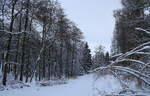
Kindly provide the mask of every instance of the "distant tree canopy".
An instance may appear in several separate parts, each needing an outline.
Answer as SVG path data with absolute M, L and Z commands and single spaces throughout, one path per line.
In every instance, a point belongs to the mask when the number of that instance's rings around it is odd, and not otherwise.
M 107 66 L 109 64 L 109 60 L 110 56 L 109 57 L 109 52 L 105 52 L 105 47 L 101 45 L 99 45 L 99 46 L 95 48 L 95 53 L 93 57 L 92 56 L 93 68 L 94 68 Z

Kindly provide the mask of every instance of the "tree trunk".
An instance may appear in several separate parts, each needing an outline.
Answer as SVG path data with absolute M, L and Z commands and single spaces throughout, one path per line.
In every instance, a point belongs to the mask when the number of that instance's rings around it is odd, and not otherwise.
M 12 36 L 10 33 L 8 36 L 8 39 L 6 47 L 6 52 L 4 54 L 4 59 L 5 63 L 4 66 L 3 79 L 2 78 L 3 85 L 6 85 L 7 79 L 7 73 L 9 70 L 8 69 L 9 63 L 8 65 L 9 59 L 9 53 L 11 44 Z M 12 11 L 11 16 L 11 20 L 9 30 L 11 32 L 13 32 L 13 28 L 14 20 L 15 19 L 14 16 L 14 12 L 15 6 L 17 2 L 17 0 L 12 0 L 13 4 L 12 3 L 12 8 L 11 13 Z
M 23 33 L 22 47 L 22 56 L 21 61 L 22 59 L 21 68 L 20 77 L 20 81 L 23 81 L 23 73 L 24 69 L 25 57 L 25 49 L 26 45 L 25 47 L 26 39 L 26 33 Z M 25 27 L 24 31 L 26 32 L 27 31 L 28 23 L 29 17 L 28 19 L 29 11 L 29 6 L 30 0 L 27 1 L 26 9 L 26 13 L 25 16 L 26 14 L 25 20 L 25 24 L 24 29 Z

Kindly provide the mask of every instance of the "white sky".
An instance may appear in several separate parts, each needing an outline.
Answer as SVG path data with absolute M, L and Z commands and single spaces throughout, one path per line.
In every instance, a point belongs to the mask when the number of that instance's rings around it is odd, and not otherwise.
M 99 45 L 101 45 L 105 46 L 106 50 L 110 51 L 111 42 L 112 36 L 112 34 L 114 30 L 115 24 L 115 20 L 113 16 L 113 11 L 116 9 L 120 8 L 120 0 L 59 0 L 59 1 L 64 9 L 65 9 L 65 13 L 68 15 L 68 19 L 69 18 L 76 23 L 83 33 L 85 41 L 86 41 L 89 43 L 91 50 L 92 48 L 92 54 L 93 52 L 95 47 Z

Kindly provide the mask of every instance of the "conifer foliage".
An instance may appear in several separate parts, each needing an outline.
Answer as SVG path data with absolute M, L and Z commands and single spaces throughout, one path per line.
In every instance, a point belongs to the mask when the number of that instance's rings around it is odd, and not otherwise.
M 92 62 L 90 50 L 88 44 L 86 43 L 83 50 L 83 65 L 82 65 L 84 69 L 85 72 L 87 73 L 92 67 Z

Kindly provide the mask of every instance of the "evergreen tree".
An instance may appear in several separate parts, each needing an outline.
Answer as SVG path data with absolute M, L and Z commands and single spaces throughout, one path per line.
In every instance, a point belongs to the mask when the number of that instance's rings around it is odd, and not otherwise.
M 109 52 L 106 52 L 105 56 L 105 60 L 106 66 L 109 64 L 110 56 L 109 57 Z
M 83 50 L 83 65 L 82 65 L 85 72 L 85 73 L 89 73 L 87 72 L 91 69 L 92 65 L 91 53 L 89 52 L 91 52 L 89 48 L 88 43 L 86 43 Z

